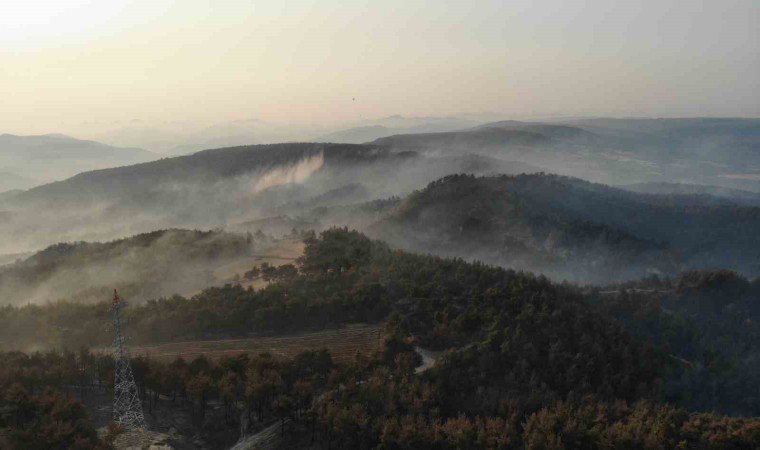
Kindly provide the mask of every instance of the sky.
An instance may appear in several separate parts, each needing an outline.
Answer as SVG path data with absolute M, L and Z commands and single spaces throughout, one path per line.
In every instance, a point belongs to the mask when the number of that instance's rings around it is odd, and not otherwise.
M 645 116 L 649 117 L 760 116 L 760 3 L 756 0 L 573 0 L 350 0 L 0 0 L 0 133 L 33 134 L 77 131 L 124 124 L 211 123 L 254 119 L 274 123 L 332 124 L 397 114 L 408 116 L 445 116 L 489 112 L 511 118 L 550 116 Z

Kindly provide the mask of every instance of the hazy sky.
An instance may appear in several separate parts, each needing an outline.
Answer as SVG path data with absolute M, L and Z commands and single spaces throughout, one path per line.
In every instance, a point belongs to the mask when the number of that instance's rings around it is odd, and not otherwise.
M 275 122 L 328 123 L 395 114 L 414 116 L 490 111 L 514 117 L 533 115 L 760 116 L 760 0 L 654 0 L 650 1 L 574 0 L 433 0 L 212 0 L 0 0 L 0 132 L 30 133 L 65 132 L 86 122 L 109 123 L 180 121 L 220 122 L 253 117 Z

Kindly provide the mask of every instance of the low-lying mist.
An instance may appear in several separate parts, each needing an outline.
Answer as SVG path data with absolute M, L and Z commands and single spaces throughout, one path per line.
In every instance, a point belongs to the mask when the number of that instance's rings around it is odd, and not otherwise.
M 288 234 L 293 228 L 321 230 L 333 226 L 348 226 L 389 241 L 400 248 L 485 262 L 548 274 L 553 278 L 587 282 L 602 282 L 704 267 L 730 267 L 753 277 L 752 257 L 760 258 L 755 241 L 741 229 L 756 222 L 757 212 L 747 200 L 733 202 L 730 190 L 717 191 L 723 196 L 654 194 L 609 193 L 602 187 L 588 187 L 573 181 L 546 188 L 544 178 L 530 178 L 518 192 L 502 186 L 469 193 L 458 183 L 441 195 L 425 186 L 448 175 L 460 173 L 491 176 L 552 171 L 592 180 L 622 183 L 668 172 L 672 159 L 632 159 L 641 146 L 622 151 L 596 135 L 561 126 L 531 127 L 514 140 L 514 124 L 501 124 L 501 131 L 454 133 L 455 141 L 437 134 L 430 145 L 428 135 L 416 136 L 411 145 L 396 136 L 371 145 L 297 143 L 220 149 L 138 165 L 81 174 L 69 180 L 1 197 L 0 205 L 0 265 L 57 243 L 102 242 L 164 229 L 223 229 L 242 233 L 263 231 L 276 236 Z M 44 285 L 23 294 L 24 301 L 69 297 L 93 286 L 126 285 L 133 279 L 151 280 L 172 261 L 155 259 L 127 264 L 120 255 L 112 268 L 93 267 L 51 275 Z M 171 276 L 171 280 L 133 294 L 140 298 L 196 290 L 208 261 L 203 260 Z M 705 240 L 704 233 L 714 233 L 717 223 L 729 231 Z M 172 250 L 158 244 L 153 251 L 178 256 Z M 682 221 L 697 225 L 682 227 L 685 233 L 673 233 Z M 480 145 L 468 148 L 473 133 Z M 506 137 L 511 143 L 499 144 Z
M 175 294 L 190 295 L 206 287 L 225 281 L 216 278 L 213 269 L 221 264 L 248 256 L 268 245 L 265 239 L 256 239 L 250 234 L 229 233 L 220 231 L 199 231 L 171 229 L 143 234 L 105 243 L 88 242 L 61 243 L 49 247 L 25 259 L 0 267 L 0 305 L 38 303 L 65 300 L 83 303 L 101 302 L 108 299 L 114 288 L 119 289 L 125 297 L 136 302 Z
M 87 241 L 103 241 L 165 228 L 236 228 L 239 224 L 284 215 L 296 217 L 307 214 L 316 207 L 335 204 L 333 192 L 343 190 L 339 202 L 349 204 L 403 195 L 449 173 L 518 173 L 539 168 L 479 155 L 448 156 L 442 157 L 406 152 L 395 152 L 369 147 L 353 146 L 344 154 L 332 152 L 328 145 L 310 144 L 290 158 L 272 163 L 264 162 L 241 173 L 221 174 L 203 172 L 161 177 L 150 164 L 127 167 L 110 173 L 93 172 L 89 179 L 79 176 L 65 182 L 25 192 L 0 200 L 0 233 L 7 238 L 0 241 L 0 256 L 35 251 L 58 242 Z M 347 193 L 344 187 L 358 184 L 360 188 Z M 268 152 L 265 148 L 251 148 L 252 153 Z M 129 178 L 130 172 L 146 176 Z

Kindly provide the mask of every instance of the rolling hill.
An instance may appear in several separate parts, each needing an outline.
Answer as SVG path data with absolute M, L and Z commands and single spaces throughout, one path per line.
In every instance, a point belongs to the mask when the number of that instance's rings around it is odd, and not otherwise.
M 489 443 L 510 440 L 510 448 L 531 448 L 533 443 L 558 442 L 553 448 L 755 448 L 760 424 L 756 418 L 719 416 L 714 410 L 725 414 L 757 416 L 760 402 L 756 394 L 758 285 L 728 271 L 690 271 L 668 280 L 650 278 L 624 285 L 601 288 L 549 282 L 546 278 L 487 265 L 403 252 L 346 229 L 333 229 L 308 238 L 296 270 L 279 273 L 268 287 L 251 291 L 235 285 L 208 289 L 191 298 L 171 297 L 136 305 L 126 310 L 132 342 L 148 344 L 175 342 L 158 348 L 158 352 L 184 350 L 190 358 L 165 365 L 159 358 L 135 358 L 136 380 L 163 402 L 160 411 L 175 411 L 172 392 L 193 386 L 193 371 L 214 380 L 235 372 L 234 385 L 262 385 L 263 373 L 270 374 L 273 388 L 289 392 L 307 375 L 312 384 L 299 383 L 301 392 L 311 393 L 318 427 L 332 426 L 330 439 L 322 431 L 315 437 L 332 448 L 361 448 L 360 442 L 393 443 L 394 448 L 451 448 L 470 435 Z M 55 304 L 0 309 L 0 334 L 8 349 L 31 347 L 38 342 L 66 348 L 109 343 L 111 336 L 102 326 L 107 302 L 93 305 Z M 350 349 L 337 348 L 336 359 L 346 364 L 334 364 L 328 352 L 277 352 L 284 345 L 309 346 L 285 336 L 252 340 L 249 333 L 306 331 L 310 326 L 328 330 L 320 334 L 379 343 L 380 352 L 343 358 Z M 76 381 L 77 371 L 45 367 L 43 359 L 8 353 L 5 360 L 10 373 L 25 373 L 17 367 L 36 367 L 44 376 Z M 385 339 L 362 338 L 337 328 L 359 321 L 385 325 Z M 311 429 L 287 424 L 289 439 L 304 442 L 287 448 L 309 448 Z M 418 371 L 420 349 L 446 350 L 428 370 Z M 272 420 L 288 418 L 274 401 L 259 406 Z M 232 358 L 191 358 L 202 352 L 230 351 Z M 269 345 L 272 355 L 237 356 L 247 347 L 258 354 L 260 345 Z M 177 383 L 150 383 L 153 374 L 177 375 Z M 233 402 L 243 404 L 245 390 L 231 390 Z M 219 429 L 237 430 L 239 423 L 220 422 Z M 338 424 L 330 411 L 341 411 Z M 309 332 L 303 340 L 318 336 Z
M 760 206 L 760 193 L 717 186 L 713 186 L 693 184 L 658 182 L 652 182 L 650 183 L 640 183 L 631 185 L 621 186 L 621 188 L 634 192 L 663 195 L 695 196 L 706 197 L 711 197 L 718 201 L 727 201 L 750 206 Z
M 443 155 L 426 154 L 374 145 L 293 143 L 247 146 L 207 150 L 190 155 L 164 159 L 140 164 L 81 173 L 69 179 L 36 187 L 2 199 L 2 210 L 6 212 L 6 220 L 0 221 L 0 232 L 17 236 L 13 241 L 0 242 L 0 253 L 15 253 L 33 251 L 56 242 L 87 240 L 107 240 L 164 228 L 190 228 L 209 229 L 283 216 L 297 217 L 318 206 L 340 206 L 380 198 L 403 195 L 447 174 L 465 172 L 483 174 L 536 172 L 544 169 L 527 164 L 479 154 Z
M 66 180 L 34 188 L 18 196 L 21 201 L 80 201 L 95 198 L 107 198 L 111 200 L 144 194 L 160 187 L 179 183 L 210 184 L 247 175 L 265 175 L 275 169 L 281 168 L 286 171 L 280 174 L 286 181 L 289 175 L 288 170 L 304 162 L 314 164 L 313 168 L 304 171 L 317 170 L 323 166 L 349 166 L 358 164 L 413 157 L 412 153 L 392 153 L 376 146 L 363 146 L 343 144 L 328 144 L 294 143 L 234 147 L 202 151 L 189 155 L 163 159 L 137 165 L 85 172 Z
M 467 129 L 476 126 L 479 122 L 455 118 L 445 118 L 427 117 L 414 119 L 397 116 L 391 116 L 366 125 L 349 128 L 318 136 L 314 140 L 318 142 L 362 143 L 389 136 L 404 134 L 412 134 L 446 132 Z
M 648 182 L 673 182 L 714 185 L 760 192 L 760 119 L 701 119 L 571 119 L 540 122 L 500 121 L 461 131 L 426 134 L 403 134 L 376 139 L 373 144 L 435 152 L 457 153 L 477 151 L 504 158 L 534 164 L 564 175 L 570 175 L 608 184 L 630 184 Z
M 524 147 L 541 146 L 550 144 L 550 138 L 542 134 L 534 132 L 514 129 L 506 129 L 496 126 L 483 126 L 475 129 L 436 133 L 408 134 L 397 135 L 376 139 L 372 144 L 403 148 L 450 151 L 465 151 L 469 152 L 500 149 L 507 146 Z
M 0 137 L 0 167 L 17 175 L 45 182 L 67 178 L 81 172 L 144 162 L 158 159 L 158 155 L 142 149 L 114 147 L 93 141 L 76 139 L 68 136 L 57 134 L 30 136 L 22 136 L 3 133 Z M 29 188 L 29 184 L 16 188 Z
M 215 282 L 211 269 L 224 262 L 253 252 L 255 243 L 250 235 L 220 232 L 172 229 L 156 231 L 107 242 L 80 242 L 55 244 L 31 255 L 20 255 L 16 262 L 0 266 L 0 305 L 9 304 L 38 303 L 65 299 L 79 303 L 101 302 L 115 287 L 136 301 L 180 293 L 188 294 L 209 286 Z
M 751 230 L 760 229 L 760 208 L 740 206 L 729 203 L 717 204 L 690 196 L 666 196 L 638 194 L 576 179 L 551 175 L 536 174 L 515 176 L 479 177 L 461 175 L 445 177 L 410 195 L 370 228 L 370 232 L 402 248 L 453 256 L 464 256 L 502 265 L 546 273 L 555 277 L 587 281 L 630 278 L 655 273 L 664 274 L 691 267 L 729 267 L 751 275 L 760 273 L 760 237 Z

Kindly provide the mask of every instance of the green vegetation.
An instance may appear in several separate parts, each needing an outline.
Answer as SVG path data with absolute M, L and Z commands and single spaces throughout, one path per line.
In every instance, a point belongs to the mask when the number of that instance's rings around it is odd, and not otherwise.
M 731 272 L 688 272 L 673 280 L 647 279 L 634 284 L 591 290 L 568 284 L 555 284 L 542 277 L 476 263 L 405 253 L 352 231 L 333 229 L 306 238 L 306 248 L 296 267 L 266 268 L 272 283 L 258 291 L 232 286 L 208 289 L 193 298 L 167 297 L 125 309 L 132 343 L 298 330 L 357 322 L 386 322 L 388 331 L 383 351 L 337 366 L 326 353 L 319 357 L 321 368 L 290 374 L 298 360 L 280 362 L 265 356 L 248 358 L 234 370 L 217 369 L 234 360 L 175 363 L 184 384 L 152 382 L 149 373 L 168 373 L 159 379 L 172 379 L 172 363 L 135 363 L 146 384 L 145 391 L 192 398 L 196 417 L 203 423 L 208 399 L 243 405 L 255 417 L 278 417 L 294 429 L 292 439 L 315 440 L 333 448 L 495 448 L 752 448 L 760 443 L 760 422 L 754 419 L 731 418 L 692 410 L 713 410 L 756 415 L 759 400 L 752 395 L 751 355 L 757 355 L 758 286 Z M 0 310 L 1 342 L 13 342 L 13 336 L 26 326 L 25 334 L 16 337 L 16 345 L 56 345 L 70 348 L 109 342 L 109 333 L 101 327 L 107 320 L 107 304 L 79 305 L 63 303 L 45 306 L 9 307 Z M 417 375 L 417 347 L 446 350 L 434 367 Z M 742 403 L 731 404 L 740 392 L 746 393 Z M 742 319 L 752 326 L 742 328 L 733 321 Z M 311 385 L 308 397 L 296 393 Z M 646 303 L 630 299 L 641 293 Z M 653 286 L 665 296 L 654 296 Z
M 591 301 L 602 310 L 622 321 L 633 334 L 650 341 L 677 362 L 676 369 L 668 379 L 665 389 L 666 398 L 694 410 L 718 410 L 723 412 L 753 416 L 760 416 L 760 361 L 757 357 L 760 353 L 760 281 L 751 282 L 734 272 L 726 270 L 710 271 L 689 271 L 672 278 L 651 277 L 643 280 L 605 287 L 590 294 Z

